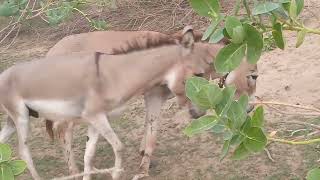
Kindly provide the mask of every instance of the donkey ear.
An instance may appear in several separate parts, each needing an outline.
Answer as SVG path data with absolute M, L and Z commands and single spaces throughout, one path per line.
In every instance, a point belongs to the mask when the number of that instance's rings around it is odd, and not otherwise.
M 193 32 L 193 28 L 191 26 L 187 26 L 183 29 L 181 43 L 185 48 L 192 48 L 194 44 L 195 40 L 194 34 Z

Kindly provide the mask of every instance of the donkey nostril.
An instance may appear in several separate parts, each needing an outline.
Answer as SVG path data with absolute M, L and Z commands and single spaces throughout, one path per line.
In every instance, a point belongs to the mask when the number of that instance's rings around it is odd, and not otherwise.
M 258 75 L 252 75 L 252 77 L 251 75 L 252 79 L 256 80 L 258 77 Z

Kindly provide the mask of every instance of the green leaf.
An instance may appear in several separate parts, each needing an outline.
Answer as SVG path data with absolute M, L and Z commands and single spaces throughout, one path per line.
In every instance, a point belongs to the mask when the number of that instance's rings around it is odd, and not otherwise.
M 10 160 L 12 152 L 10 146 L 7 144 L 0 144 L 0 163 L 6 161 Z
M 256 28 L 251 25 L 247 24 L 244 24 L 244 28 L 247 36 L 246 35 L 247 45 L 247 61 L 252 64 L 255 64 L 259 60 L 262 53 L 263 45 L 263 39 L 262 35 Z
M 245 147 L 243 143 L 241 143 L 235 150 L 233 155 L 232 158 L 232 159 L 237 160 L 243 159 L 247 157 L 250 153 L 250 151 Z
M 238 146 L 242 143 L 245 138 L 243 135 L 237 134 L 233 136 L 230 142 L 230 145 L 233 145 Z
M 279 3 L 288 3 L 292 0 L 279 0 Z
M 215 125 L 217 124 L 217 118 L 216 116 L 208 115 L 207 116 L 203 116 L 199 118 L 196 120 L 192 121 L 190 125 L 189 126 L 185 128 L 183 132 L 188 136 L 190 137 L 194 135 L 210 129 Z
M 296 48 L 300 47 L 304 41 L 305 37 L 307 33 L 306 29 L 302 29 L 304 30 L 299 31 L 297 35 L 297 39 Z
M 237 43 L 235 44 L 241 43 L 243 42 L 245 35 L 244 30 L 242 26 L 242 24 L 237 18 L 232 16 L 228 16 L 226 19 L 226 23 L 225 26 L 228 33 L 231 37 L 232 38 L 232 42 Z
M 231 39 L 231 37 L 228 33 L 226 29 L 227 28 L 223 28 L 223 33 L 224 37 L 228 37 L 226 38 Z
M 11 169 L 7 164 L 8 163 L 1 163 L 0 166 L 0 180 L 14 180 L 14 175 Z
M 238 101 L 239 105 L 241 105 L 242 108 L 246 109 L 249 101 L 249 97 L 246 95 L 241 95 Z
M 233 38 L 231 39 L 232 41 L 233 42 L 237 44 L 242 43 L 245 38 L 245 34 L 244 29 L 242 26 L 237 26 L 237 27 L 233 29 Z
M 237 44 L 231 43 L 220 50 L 216 57 L 215 61 L 214 62 L 215 67 L 218 73 L 221 73 L 230 72 L 240 65 L 240 64 L 242 60 L 245 55 L 246 48 L 246 44 Z
M 197 95 L 196 98 L 196 105 L 197 105 L 201 108 L 206 109 L 210 109 L 208 108 L 214 109 L 217 104 L 222 100 L 222 92 L 218 86 L 214 84 L 208 84 L 204 86 Z
M 55 8 L 49 9 L 46 13 L 47 18 L 50 25 L 56 25 L 67 19 L 71 15 L 73 8 L 72 2 L 61 2 L 63 3 L 59 6 Z
M 233 123 L 233 127 L 237 129 L 240 128 L 245 121 L 247 116 L 246 109 L 241 106 L 238 102 L 234 101 L 233 101 L 227 113 L 228 117 L 232 122 Z
M 242 131 L 240 132 L 247 132 L 252 126 L 251 125 L 251 121 L 252 121 L 250 116 L 247 116 L 246 120 L 243 124 L 240 130 Z
M 217 43 L 224 38 L 223 29 L 221 28 L 219 28 L 210 36 L 209 43 Z
M 296 0 L 297 12 L 297 16 L 301 13 L 304 7 L 304 0 Z
M 219 123 L 215 125 L 211 128 L 211 132 L 218 134 L 224 132 L 225 128 L 226 127 L 222 124 L 219 124 Z
M 313 169 L 309 171 L 308 171 L 307 175 L 306 180 L 319 180 L 320 178 L 320 168 L 318 167 Z
M 233 100 L 235 93 L 236 90 L 234 86 L 229 86 L 225 88 L 224 88 L 222 92 L 222 97 L 223 97 L 219 104 L 217 105 L 215 109 L 216 113 L 220 115 L 220 116 L 227 113 L 228 110 Z
M 230 147 L 230 140 L 226 140 L 228 141 L 225 141 L 222 149 L 220 160 L 221 162 L 223 160 L 229 151 Z
M 196 101 L 197 95 L 200 91 L 205 85 L 209 84 L 209 81 L 204 78 L 198 77 L 192 77 L 187 79 L 185 87 L 186 89 L 186 95 L 192 102 Z
M 264 110 L 262 106 L 259 106 L 255 111 L 252 117 L 251 124 L 252 127 L 260 127 L 260 129 L 263 125 L 264 119 Z
M 243 142 L 243 143 L 246 148 L 247 149 L 253 152 L 258 152 L 264 149 L 267 143 L 267 139 L 265 134 L 263 132 L 261 128 L 255 127 L 251 127 L 245 132 L 246 134 L 246 138 Z
M 8 0 L 4 1 L 1 5 L 0 3 L 0 16 L 8 17 L 11 16 L 16 15 L 19 11 L 19 7 L 14 0 Z
M 279 4 L 271 2 L 265 2 L 261 3 L 254 7 L 252 14 L 255 15 L 263 14 L 268 13 L 280 7 Z
M 22 160 L 12 160 L 14 161 L 10 161 L 9 164 L 11 168 L 14 175 L 16 176 L 22 173 L 23 173 L 27 166 L 26 162 Z
M 283 35 L 282 29 L 282 25 L 280 23 L 276 23 L 273 27 L 273 29 L 272 34 L 277 46 L 278 47 L 283 50 L 284 50 L 285 45 L 285 41 Z
M 214 33 L 217 28 L 217 27 L 224 18 L 224 16 L 219 16 L 219 18 L 215 21 L 211 22 L 211 23 L 203 35 L 202 39 L 200 40 L 204 40 L 203 41 L 208 39 L 212 34 L 213 33 Z
M 233 136 L 233 133 L 231 131 L 227 130 L 223 133 L 223 137 L 224 141 L 231 140 Z
M 292 19 L 296 19 L 297 15 L 297 7 L 296 0 L 291 0 L 289 12 L 289 14 Z
M 214 11 L 217 15 L 219 13 L 220 9 L 219 1 L 217 0 L 189 0 L 190 3 L 192 8 L 201 16 L 210 16 L 210 12 Z
M 91 26 L 97 30 L 106 30 L 107 29 L 107 25 L 106 21 L 102 20 L 91 20 Z

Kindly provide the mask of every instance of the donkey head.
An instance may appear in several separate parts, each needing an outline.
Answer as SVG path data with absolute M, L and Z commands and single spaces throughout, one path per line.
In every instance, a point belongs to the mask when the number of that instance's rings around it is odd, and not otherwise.
M 192 118 L 197 118 L 205 114 L 205 111 L 200 110 L 197 106 L 193 105 L 191 101 L 186 97 L 185 92 L 185 83 L 186 79 L 192 76 L 208 77 L 213 71 L 212 61 L 214 54 L 210 48 L 207 43 L 195 43 L 195 39 L 192 27 L 188 26 L 184 28 L 182 37 L 180 40 L 181 51 L 181 55 L 178 61 L 170 70 L 166 78 L 168 86 L 172 93 L 177 97 L 178 103 L 181 107 L 187 105 L 189 109 L 189 112 Z M 215 52 L 219 51 L 216 48 Z
M 237 99 L 242 95 L 244 94 L 249 96 L 251 100 L 255 98 L 256 86 L 256 81 L 258 77 L 258 69 L 256 64 L 251 64 L 244 60 L 240 65 L 240 66 L 233 71 L 229 73 L 226 79 L 225 84 L 227 86 L 233 84 L 236 88 L 236 99 Z M 249 105 L 247 108 L 247 112 L 248 112 L 252 111 L 254 107 L 253 105 Z
M 172 67 L 167 75 L 167 80 L 168 86 L 172 93 L 177 97 L 178 103 L 181 107 L 187 105 L 189 109 L 189 112 L 192 118 L 197 118 L 205 114 L 205 112 L 201 110 L 196 106 L 186 97 L 185 92 L 185 83 L 186 79 L 192 76 L 196 76 L 203 77 L 209 79 L 209 77 L 218 77 L 214 70 L 213 64 L 213 60 L 216 55 L 221 48 L 224 47 L 224 44 L 213 44 L 197 42 L 195 44 L 195 39 L 192 28 L 188 26 L 184 28 L 182 38 L 180 39 L 181 53 L 181 57 L 176 65 Z M 257 65 L 251 64 L 244 60 L 239 67 L 234 70 L 235 71 L 230 72 L 226 79 L 225 85 L 229 85 L 233 84 L 236 88 L 236 100 L 243 94 L 253 97 L 256 89 L 257 69 Z M 253 106 L 249 106 L 246 111 L 251 111 L 253 108 Z

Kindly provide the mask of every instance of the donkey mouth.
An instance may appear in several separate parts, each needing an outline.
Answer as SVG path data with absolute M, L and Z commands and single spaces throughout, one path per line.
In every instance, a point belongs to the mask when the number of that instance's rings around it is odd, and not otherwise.
M 193 109 L 189 109 L 189 113 L 193 119 L 197 119 L 206 114 L 206 111 L 195 109 L 191 108 Z
M 249 113 L 253 110 L 255 106 L 253 105 L 248 105 L 246 110 L 247 112 L 248 113 Z

